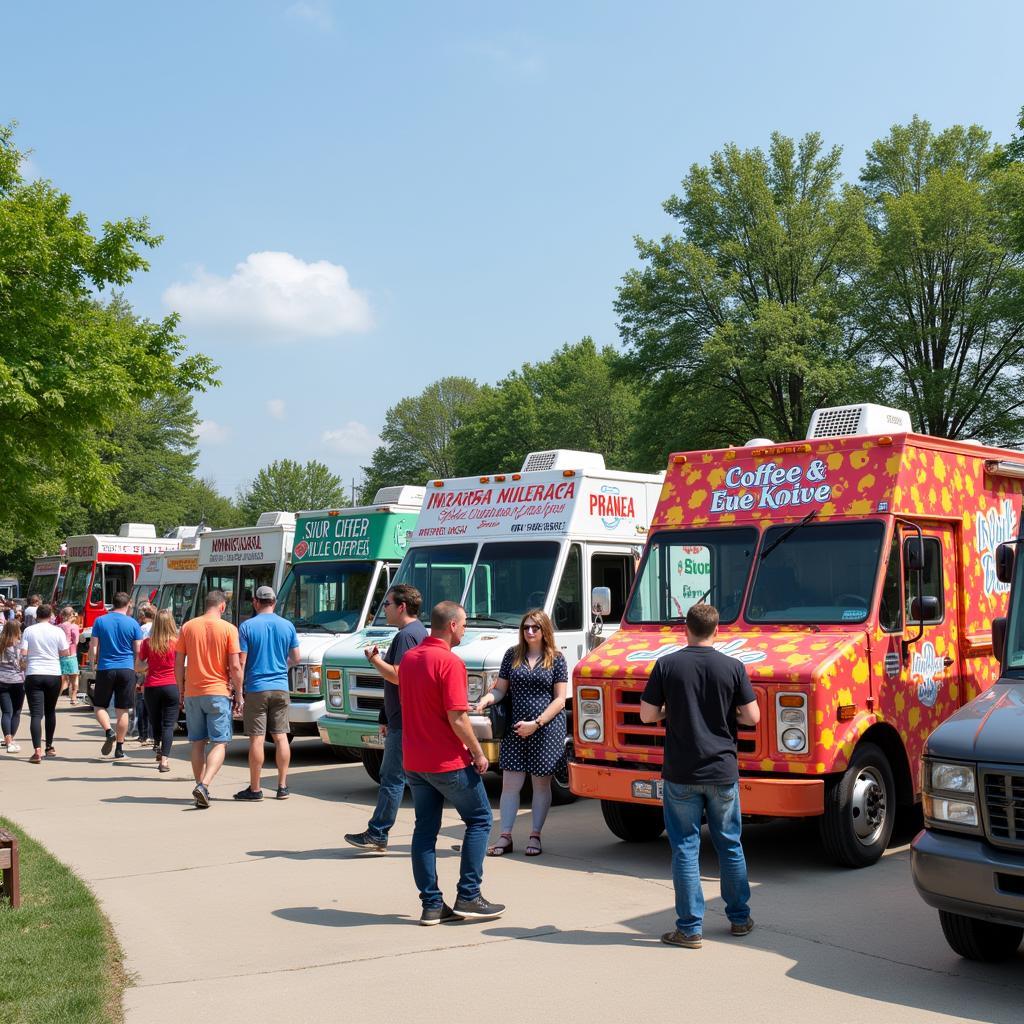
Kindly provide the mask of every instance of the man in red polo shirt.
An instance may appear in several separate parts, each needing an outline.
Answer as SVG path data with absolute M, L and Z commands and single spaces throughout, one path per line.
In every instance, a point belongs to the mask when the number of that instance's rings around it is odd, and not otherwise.
M 481 777 L 489 764 L 475 736 L 468 715 L 467 675 L 465 665 L 452 651 L 465 633 L 466 614 L 461 605 L 446 600 L 432 608 L 430 636 L 403 656 L 398 673 L 403 722 L 403 760 L 415 808 L 415 824 L 411 850 L 413 872 L 423 906 L 419 924 L 427 926 L 462 919 L 484 920 L 501 917 L 506 907 L 487 901 L 480 892 L 486 846 L 492 823 L 491 809 Z M 436 846 L 445 799 L 453 804 L 466 826 L 462 847 L 458 896 L 453 908 L 445 904 L 437 881 Z

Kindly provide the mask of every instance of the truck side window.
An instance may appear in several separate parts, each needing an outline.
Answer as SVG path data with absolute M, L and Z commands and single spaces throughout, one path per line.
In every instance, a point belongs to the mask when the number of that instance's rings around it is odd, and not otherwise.
M 260 586 L 273 586 L 274 564 L 268 565 L 243 566 L 241 570 L 241 600 L 237 602 L 234 624 L 239 625 L 251 617 L 255 613 L 252 602 L 256 591 Z
M 582 562 L 580 545 L 574 543 L 569 549 L 553 608 L 553 625 L 556 630 L 582 629 L 583 623 Z
M 631 554 L 602 554 L 593 555 L 591 565 L 591 583 L 593 587 L 604 586 L 609 587 L 611 594 L 611 614 L 605 618 L 609 622 L 620 622 L 623 617 L 627 599 L 635 573 L 636 567 L 634 559 Z
M 903 627 L 903 616 L 901 586 L 902 577 L 899 539 L 897 534 L 893 539 L 886 569 L 879 608 L 879 625 L 885 632 L 900 632 Z
M 131 593 L 135 576 L 133 567 L 129 565 L 117 564 L 108 564 L 104 567 L 104 602 L 108 607 L 112 605 L 114 593 L 122 592 Z
M 907 571 L 905 578 L 905 593 L 907 620 L 911 620 L 910 608 L 913 598 L 920 596 L 933 596 L 937 598 L 939 610 L 936 618 L 924 620 L 926 624 L 942 623 L 944 616 L 944 594 L 941 543 L 939 539 L 934 537 L 925 537 L 923 541 L 924 553 L 924 568 L 921 574 L 922 591 L 919 595 L 917 584 L 918 576 L 916 572 Z M 905 538 L 905 549 L 912 538 Z
M 235 599 L 238 582 L 238 569 L 219 569 L 212 566 L 204 569 L 200 584 L 198 599 L 195 610 L 197 616 L 204 614 L 206 597 L 210 591 L 220 589 L 225 593 L 226 605 L 224 620 L 237 625 L 235 617 L 236 613 L 236 603 Z

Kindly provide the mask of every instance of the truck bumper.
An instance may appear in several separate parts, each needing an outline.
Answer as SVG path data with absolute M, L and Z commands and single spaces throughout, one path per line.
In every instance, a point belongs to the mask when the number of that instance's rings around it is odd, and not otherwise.
M 1019 927 L 1024 925 L 1024 853 L 997 850 L 980 837 L 952 835 L 922 830 L 912 842 L 912 870 L 915 886 L 926 903 L 935 908 L 969 917 Z
M 325 701 L 321 699 L 312 701 L 297 700 L 293 697 L 290 701 L 289 708 L 289 721 L 294 735 L 318 735 L 317 723 L 324 714 L 325 710 Z
M 377 734 L 379 727 L 375 721 L 369 720 L 338 719 L 332 716 L 324 716 L 316 724 L 321 741 L 329 745 L 359 749 L 369 746 L 362 741 L 362 735 Z M 495 740 L 480 740 L 482 750 L 492 764 L 497 764 L 499 755 L 500 744 Z
M 784 779 L 741 776 L 739 784 L 742 814 L 775 817 L 808 817 L 820 815 L 824 812 L 824 778 L 800 778 Z M 643 804 L 658 804 L 659 800 L 633 796 L 633 782 L 653 783 L 661 779 L 659 770 L 648 771 L 571 762 L 569 766 L 570 788 L 575 795 L 620 802 Z

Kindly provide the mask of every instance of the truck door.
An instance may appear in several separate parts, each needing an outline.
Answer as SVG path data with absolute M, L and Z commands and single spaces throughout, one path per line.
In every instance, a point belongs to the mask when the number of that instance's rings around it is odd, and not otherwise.
M 580 543 L 571 543 L 568 548 L 552 607 L 551 616 L 557 644 L 565 657 L 570 673 L 576 662 L 580 660 L 585 652 L 586 635 L 585 612 L 589 612 L 588 591 L 584 589 L 583 572 L 583 560 Z

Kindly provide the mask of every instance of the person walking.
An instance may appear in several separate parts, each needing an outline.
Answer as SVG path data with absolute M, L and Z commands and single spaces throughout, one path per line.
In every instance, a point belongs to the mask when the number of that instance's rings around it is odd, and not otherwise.
M 0 636 L 0 715 L 3 744 L 9 755 L 21 751 L 16 739 L 25 697 L 25 673 L 27 648 L 21 634 L 21 628 L 15 620 L 5 620 Z
M 43 755 L 42 736 L 42 724 L 45 720 L 45 757 L 56 757 L 56 751 L 53 745 L 56 722 L 56 707 L 61 687 L 61 659 L 68 656 L 67 640 L 63 631 L 51 622 L 52 608 L 47 603 L 37 606 L 35 622 L 23 635 L 26 657 L 25 693 L 30 713 L 30 732 L 33 748 L 30 763 L 40 764 Z
M 411 854 L 412 866 L 422 905 L 420 924 L 426 926 L 462 919 L 484 920 L 502 916 L 506 907 L 486 900 L 481 892 L 484 856 L 492 821 L 491 809 L 481 777 L 489 764 L 475 736 L 468 715 L 466 666 L 451 650 L 461 642 L 467 624 L 464 607 L 448 600 L 432 608 L 430 636 L 403 657 L 398 672 L 402 708 L 403 760 L 414 803 L 415 822 Z M 453 804 L 466 826 L 462 844 L 458 896 L 452 908 L 446 904 L 437 880 L 436 845 L 445 799 Z
M 23 618 L 24 628 L 26 628 L 34 623 L 37 618 L 38 609 L 41 604 L 41 597 L 37 593 L 29 597 L 25 605 L 23 612 Z
M 205 809 L 211 805 L 209 788 L 224 762 L 227 744 L 233 736 L 232 710 L 241 700 L 241 681 L 239 637 L 237 627 L 222 618 L 226 608 L 226 596 L 222 590 L 211 590 L 205 597 L 205 613 L 183 624 L 175 654 L 175 677 L 183 698 L 188 736 L 191 746 L 191 762 L 195 783 L 192 793 L 196 808 Z
M 149 743 L 151 737 L 156 738 L 156 727 L 151 728 L 148 707 L 145 699 L 143 679 L 136 673 L 137 680 L 134 706 L 129 728 L 129 734 L 133 733 L 138 743 L 143 745 Z M 141 607 L 136 610 L 136 619 L 139 624 L 143 641 L 151 634 L 155 617 L 155 610 L 151 604 L 143 603 Z
M 170 772 L 169 761 L 178 714 L 182 699 L 175 676 L 176 651 L 178 643 L 178 631 L 172 611 L 166 609 L 157 613 L 151 632 L 141 643 L 136 671 L 143 674 L 143 694 L 154 735 L 154 745 L 159 773 Z
M 249 740 L 248 758 L 250 781 L 245 789 L 233 795 L 236 800 L 254 802 L 262 800 L 261 775 L 265 759 L 264 742 L 268 731 L 273 739 L 278 776 L 277 799 L 288 799 L 287 775 L 290 762 L 288 668 L 299 663 L 299 641 L 293 622 L 275 614 L 277 595 L 271 586 L 257 587 L 252 601 L 255 612 L 239 629 L 240 663 L 243 674 L 242 710 L 244 730 Z
M 112 609 L 94 622 L 90 642 L 89 659 L 96 667 L 94 690 L 94 710 L 96 719 L 106 734 L 100 752 L 105 757 L 114 749 L 114 760 L 125 759 L 123 744 L 129 731 L 129 716 L 135 705 L 136 678 L 134 669 L 142 639 L 141 631 L 137 621 L 132 617 L 130 595 L 123 591 L 113 594 Z M 111 726 L 108 708 L 113 698 L 116 718 L 116 730 Z
M 498 841 L 487 850 L 489 856 L 499 856 L 514 851 L 512 831 L 519 808 L 521 791 L 528 773 L 532 780 L 532 829 L 524 852 L 529 858 L 542 854 L 541 833 L 552 803 L 552 777 L 565 755 L 566 730 L 564 709 L 568 677 L 567 662 L 557 647 L 550 618 L 541 609 L 531 609 L 521 619 L 518 644 L 506 651 L 495 685 L 480 701 L 476 710 L 480 711 L 509 695 L 511 703 L 511 728 L 501 741 L 499 763 L 502 773 L 502 791 L 500 805 L 501 831 Z
M 70 606 L 66 606 L 61 610 L 59 627 L 65 633 L 69 654 L 66 658 L 62 658 L 61 663 L 62 682 L 61 693 L 68 692 L 69 696 L 69 701 L 73 706 L 77 701 L 80 671 L 77 653 L 81 630 L 76 621 L 76 611 Z
M 701 948 L 705 905 L 701 884 L 699 862 L 702 817 L 706 815 L 711 840 L 719 859 L 722 896 L 733 936 L 746 936 L 755 927 L 749 911 L 750 888 L 742 845 L 737 753 L 737 724 L 756 726 L 761 716 L 744 664 L 712 648 L 720 619 L 716 608 L 698 602 L 686 614 L 687 647 L 657 660 L 641 697 L 640 719 L 647 724 L 666 721 L 663 773 L 664 817 L 672 849 L 672 870 L 677 914 L 676 929 L 661 936 L 664 943 L 687 948 Z
M 377 646 L 364 649 L 366 658 L 384 680 L 384 706 L 380 713 L 380 730 L 384 737 L 384 752 L 380 770 L 379 792 L 376 806 L 365 831 L 355 834 L 345 834 L 344 840 L 354 847 L 379 853 L 386 853 L 389 833 L 395 823 L 406 785 L 402 751 L 402 715 L 398 684 L 398 667 L 404 655 L 427 639 L 427 630 L 418 617 L 422 604 L 422 596 L 416 588 L 405 584 L 398 584 L 389 590 L 383 603 L 387 624 L 399 630 L 382 657 Z

